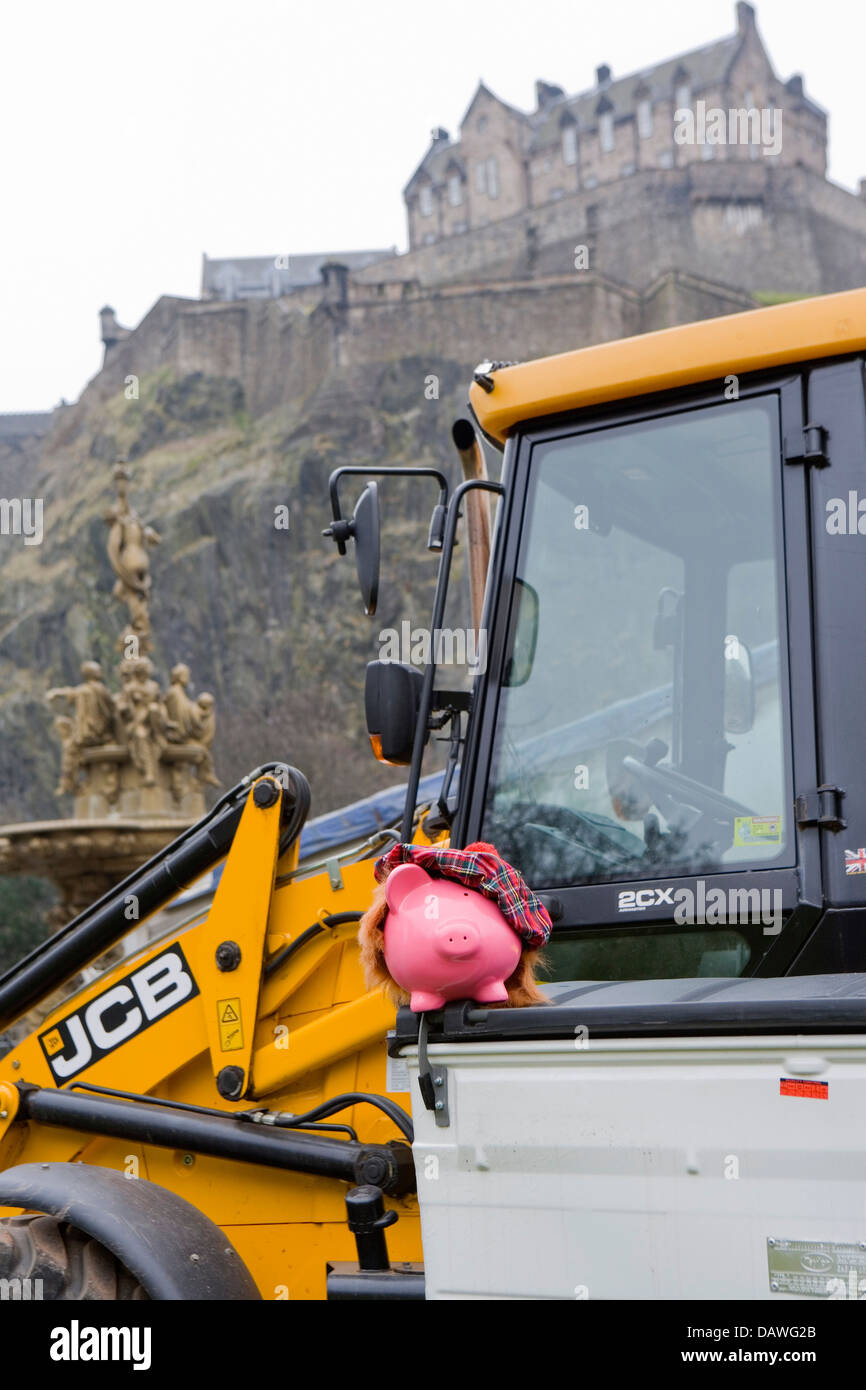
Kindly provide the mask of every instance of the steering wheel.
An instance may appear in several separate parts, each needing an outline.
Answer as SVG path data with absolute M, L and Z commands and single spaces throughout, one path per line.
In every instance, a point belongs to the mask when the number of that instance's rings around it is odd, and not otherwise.
M 730 821 L 737 817 L 752 816 L 754 812 L 742 803 L 671 768 L 645 762 L 628 754 L 622 758 L 622 766 L 648 789 L 672 798 L 680 804 L 690 806 L 715 820 Z
M 539 837 L 547 839 L 547 852 L 558 859 L 564 855 L 583 856 L 586 862 L 580 873 L 597 871 L 604 865 L 621 867 L 625 860 L 641 860 L 644 852 L 644 842 L 615 820 L 599 814 L 581 814 L 566 807 L 540 802 L 523 801 L 512 804 L 504 816 L 485 822 L 485 831 L 505 858 L 518 862 L 525 857 L 529 841 L 535 840 L 536 850 L 540 849 Z

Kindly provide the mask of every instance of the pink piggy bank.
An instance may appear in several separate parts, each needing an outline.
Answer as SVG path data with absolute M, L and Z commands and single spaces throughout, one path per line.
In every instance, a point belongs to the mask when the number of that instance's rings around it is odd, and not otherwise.
M 440 1008 L 450 999 L 471 998 L 482 1003 L 507 1001 L 506 981 L 518 965 L 523 943 L 493 901 L 453 880 L 432 877 L 419 865 L 407 864 L 396 867 L 387 878 L 385 896 L 389 911 L 384 924 L 384 952 L 386 964 L 396 984 L 411 994 L 410 1007 L 415 1013 Z

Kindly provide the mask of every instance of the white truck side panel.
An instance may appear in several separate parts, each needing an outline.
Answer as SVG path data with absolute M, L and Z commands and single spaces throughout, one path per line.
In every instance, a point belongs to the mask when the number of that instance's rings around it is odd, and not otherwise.
M 428 1298 L 672 1299 L 866 1298 L 866 1036 L 818 1036 L 497 1042 L 430 1046 L 430 1061 L 446 1068 L 450 1126 L 438 1128 L 419 1098 L 417 1048 L 407 1050 L 416 1133 L 415 1148 Z M 802 1094 L 782 1094 L 781 1079 L 791 1080 Z M 825 1099 L 808 1094 L 814 1083 L 826 1083 Z

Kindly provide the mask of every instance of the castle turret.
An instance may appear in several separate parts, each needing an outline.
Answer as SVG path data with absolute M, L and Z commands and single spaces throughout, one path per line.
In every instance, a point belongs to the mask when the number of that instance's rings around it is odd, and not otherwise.
M 118 342 L 129 336 L 131 330 L 120 325 L 117 321 L 114 309 L 106 304 L 100 311 L 100 333 L 106 356 Z

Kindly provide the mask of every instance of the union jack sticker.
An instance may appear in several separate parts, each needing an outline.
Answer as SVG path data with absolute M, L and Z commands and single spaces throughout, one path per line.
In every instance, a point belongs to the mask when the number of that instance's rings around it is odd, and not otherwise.
M 847 875 L 859 873 L 866 873 L 866 848 L 860 848 L 856 850 L 845 850 L 845 871 Z

